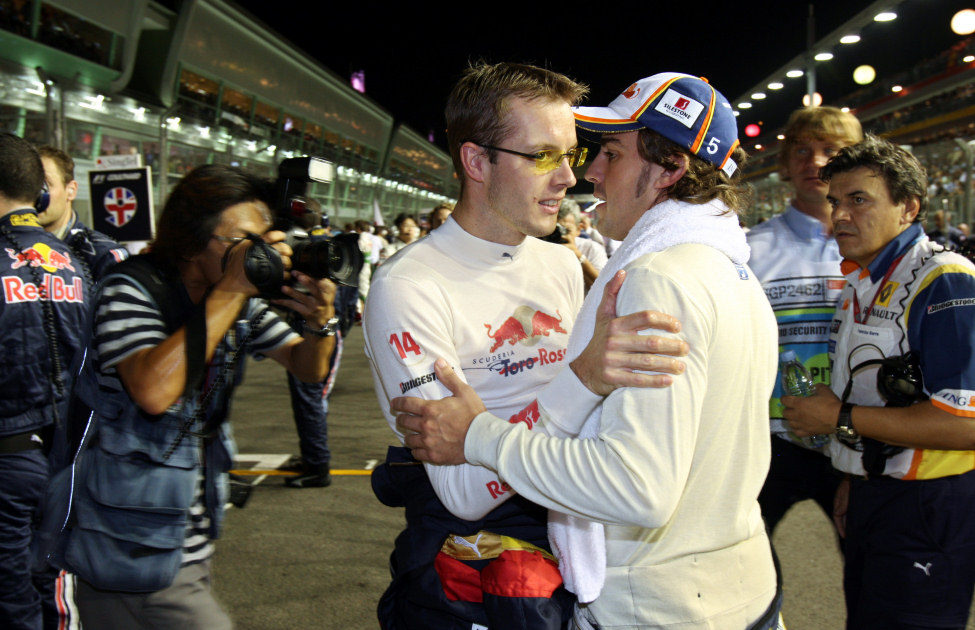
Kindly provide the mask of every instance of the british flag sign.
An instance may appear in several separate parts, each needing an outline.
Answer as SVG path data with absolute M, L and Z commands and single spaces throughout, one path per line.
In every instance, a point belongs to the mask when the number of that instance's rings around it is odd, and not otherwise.
M 104 207 L 108 215 L 106 219 L 109 223 L 117 227 L 121 227 L 131 221 L 135 214 L 137 209 L 137 198 L 135 194 L 127 188 L 118 186 L 110 189 L 104 196 Z

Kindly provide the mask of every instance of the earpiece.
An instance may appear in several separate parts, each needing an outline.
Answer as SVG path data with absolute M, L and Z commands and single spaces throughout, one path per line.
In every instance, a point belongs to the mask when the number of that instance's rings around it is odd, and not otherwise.
M 50 202 L 50 193 L 46 182 L 45 182 L 38 196 L 35 201 L 34 206 L 35 210 L 39 213 L 44 212 L 47 208 Z

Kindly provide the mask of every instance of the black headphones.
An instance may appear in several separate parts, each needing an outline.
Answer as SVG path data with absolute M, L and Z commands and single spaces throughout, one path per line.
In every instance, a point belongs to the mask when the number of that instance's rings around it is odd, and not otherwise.
M 877 389 L 886 402 L 886 406 L 893 407 L 906 407 L 929 398 L 923 391 L 923 377 L 920 369 L 918 352 L 912 351 L 906 354 L 894 357 L 881 359 L 874 359 L 862 362 L 850 369 L 848 382 L 841 398 L 844 403 L 851 393 L 854 374 L 864 368 L 875 365 L 880 365 L 877 375 Z
M 906 407 L 929 398 L 923 391 L 923 379 L 919 364 L 919 356 L 915 350 L 906 354 L 888 358 L 867 360 L 850 369 L 848 382 L 844 389 L 841 399 L 845 404 L 851 392 L 854 374 L 863 368 L 875 365 L 880 365 L 877 375 L 877 389 L 889 407 Z M 864 437 L 860 442 L 850 447 L 863 452 L 862 464 L 869 476 L 882 475 L 888 458 L 903 452 L 904 448 Z
M 50 195 L 47 182 L 45 181 L 34 203 L 34 208 L 38 214 L 45 211 L 49 205 L 50 201 Z

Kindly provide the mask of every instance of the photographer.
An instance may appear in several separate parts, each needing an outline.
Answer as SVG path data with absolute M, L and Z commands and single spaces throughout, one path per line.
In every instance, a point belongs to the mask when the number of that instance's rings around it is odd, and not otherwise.
M 587 292 L 608 260 L 604 248 L 590 239 L 580 238 L 580 231 L 581 214 L 577 203 L 571 200 L 562 200 L 558 214 L 558 224 L 561 228 L 562 238 L 561 242 L 573 252 L 580 263 L 582 271 L 585 289 Z
M 296 457 L 283 469 L 296 472 L 297 476 L 286 478 L 285 485 L 294 488 L 328 487 L 331 483 L 330 466 L 330 451 L 328 447 L 328 424 L 329 396 L 339 369 L 342 350 L 342 340 L 346 331 L 339 307 L 339 292 L 337 292 L 335 313 L 339 319 L 339 331 L 336 337 L 336 349 L 331 358 L 329 371 L 325 380 L 314 382 L 303 382 L 290 372 L 287 376 L 292 412 L 299 440 L 300 456 Z M 329 239 L 328 228 L 322 226 L 321 204 L 315 199 L 307 198 L 304 212 L 295 218 L 293 227 L 289 234 L 312 243 Z M 299 314 L 290 312 L 287 320 L 294 330 L 301 332 L 304 324 Z
M 86 628 L 229 628 L 232 624 L 210 592 L 209 561 L 222 519 L 226 494 L 226 473 L 232 462 L 233 445 L 225 423 L 230 396 L 239 378 L 243 351 L 270 356 L 306 382 L 324 379 L 335 344 L 333 319 L 334 284 L 292 270 L 289 276 L 307 292 L 285 285 L 273 303 L 289 308 L 305 319 L 300 337 L 266 306 L 245 269 L 268 262 L 261 245 L 271 243 L 287 267 L 292 250 L 281 241 L 285 234 L 273 230 L 265 183 L 235 168 L 211 165 L 195 168 L 175 187 L 160 217 L 158 236 L 147 257 L 135 257 L 112 268 L 96 301 L 94 351 L 100 389 L 94 411 L 98 421 L 88 447 L 76 461 L 71 527 L 60 540 L 56 561 L 79 576 L 78 605 Z M 146 264 L 153 273 L 148 282 L 130 271 Z M 164 285 L 172 298 L 159 300 L 154 283 Z

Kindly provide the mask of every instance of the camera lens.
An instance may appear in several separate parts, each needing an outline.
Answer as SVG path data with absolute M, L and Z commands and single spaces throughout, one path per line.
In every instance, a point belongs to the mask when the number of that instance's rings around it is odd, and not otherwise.
M 342 234 L 328 240 L 310 241 L 304 240 L 293 243 L 292 268 L 315 278 L 327 278 L 345 286 L 356 286 L 363 262 L 363 258 L 358 246 L 358 234 Z

